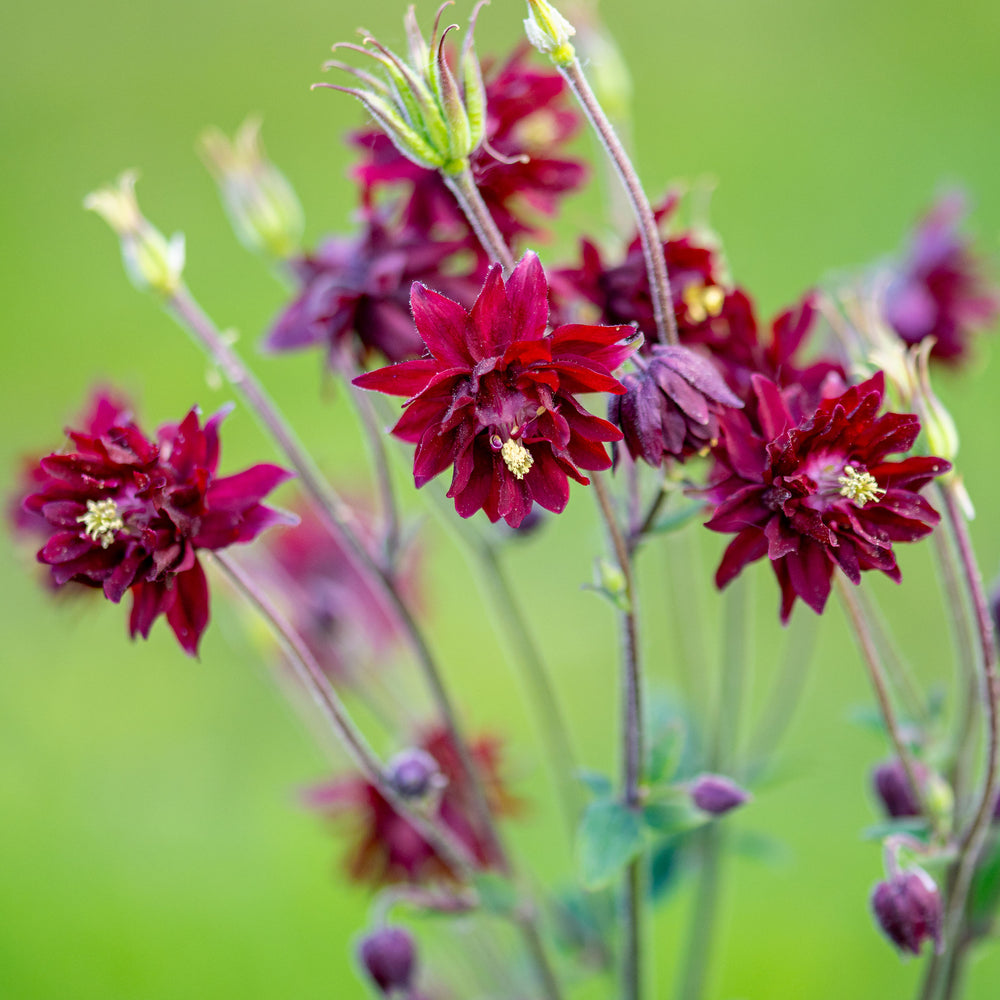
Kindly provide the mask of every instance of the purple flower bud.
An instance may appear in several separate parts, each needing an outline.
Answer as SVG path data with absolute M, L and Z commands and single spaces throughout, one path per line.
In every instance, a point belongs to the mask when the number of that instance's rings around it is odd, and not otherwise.
M 720 775 L 704 774 L 696 778 L 690 787 L 690 795 L 695 806 L 704 812 L 717 816 L 722 815 L 742 805 L 750 799 L 749 793 L 731 780 Z
M 359 949 L 359 956 L 363 966 L 377 987 L 386 995 L 396 990 L 407 990 L 411 988 L 416 966 L 416 958 L 414 942 L 409 932 L 401 927 L 384 927 L 368 935 L 362 942 Z
M 390 785 L 404 799 L 421 799 L 434 792 L 440 791 L 446 782 L 434 757 L 425 750 L 418 748 L 412 748 L 397 753 L 387 764 L 387 775 Z
M 904 767 L 899 759 L 895 758 L 879 765 L 872 773 L 872 781 L 873 787 L 887 815 L 892 818 L 916 817 L 920 815 L 920 809 L 912 790 Z M 927 770 L 921 763 L 915 762 L 915 777 L 920 783 L 924 783 L 927 777 Z
M 889 880 L 878 883 L 872 894 L 871 901 L 872 910 L 882 930 L 899 949 L 919 954 L 924 939 L 929 938 L 940 948 L 941 942 L 942 906 L 938 889 L 932 878 L 922 869 L 915 867 L 893 875 Z

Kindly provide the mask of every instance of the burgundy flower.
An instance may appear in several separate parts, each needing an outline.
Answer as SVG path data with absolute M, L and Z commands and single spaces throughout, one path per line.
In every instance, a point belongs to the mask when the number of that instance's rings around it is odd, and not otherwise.
M 886 935 L 899 949 L 919 954 L 924 940 L 930 938 L 940 949 L 942 925 L 942 905 L 938 889 L 932 878 L 918 866 L 905 871 L 898 872 L 887 881 L 879 882 L 872 893 L 871 906 L 878 923 Z
M 346 818 L 353 820 L 357 841 L 347 856 L 347 867 L 352 877 L 376 886 L 401 882 L 419 883 L 437 878 L 454 879 L 456 874 L 407 820 L 399 815 L 374 787 L 361 778 L 353 777 L 337 780 L 310 790 L 306 797 L 307 804 L 339 824 Z M 473 804 L 473 791 L 469 786 L 457 752 L 447 732 L 442 729 L 432 729 L 419 740 L 419 746 L 435 760 L 445 783 L 434 813 L 466 847 L 479 866 L 489 868 L 498 862 L 486 832 L 480 828 Z M 483 738 L 472 743 L 470 750 L 492 810 L 498 815 L 508 815 L 517 811 L 518 803 L 505 789 L 500 773 L 501 744 L 496 738 Z
M 294 266 L 301 289 L 295 299 L 278 318 L 262 345 L 266 351 L 280 351 L 324 345 L 333 368 L 345 352 L 352 365 L 362 364 L 374 353 L 394 362 L 419 355 L 424 349 L 409 312 L 409 288 L 416 279 L 468 303 L 474 299 L 481 274 L 462 276 L 449 270 L 466 243 L 462 240 L 440 241 L 404 228 L 372 211 L 366 214 L 357 237 L 328 239 L 315 255 L 303 258 Z
M 626 446 L 634 459 L 641 458 L 653 467 L 659 467 L 668 455 L 682 460 L 694 454 L 706 454 L 717 442 L 719 434 L 718 417 L 724 407 L 742 407 L 742 402 L 733 394 L 711 362 L 686 347 L 656 344 L 638 372 L 625 374 L 621 380 L 627 392 L 612 399 L 609 405 L 609 419 L 622 429 Z
M 904 261 L 887 292 L 885 302 L 885 318 L 898 335 L 909 344 L 915 344 L 929 336 L 936 338 L 931 356 L 945 362 L 960 363 L 967 357 L 972 334 L 993 324 L 1000 312 L 1000 296 L 997 289 L 987 284 L 981 273 L 981 262 L 971 249 L 969 242 L 958 230 L 966 210 L 963 196 L 956 192 L 939 201 L 921 222 L 914 236 Z
M 900 578 L 892 543 L 915 540 L 929 533 L 940 517 L 917 491 L 951 466 L 941 458 L 912 456 L 897 462 L 886 461 L 889 454 L 908 451 L 920 432 L 916 416 L 891 413 L 877 416 L 883 400 L 884 380 L 881 371 L 867 381 L 821 403 L 814 413 L 801 420 L 794 419 L 784 396 L 773 382 L 756 375 L 752 382 L 757 401 L 754 414 L 728 409 L 722 417 L 723 443 L 715 452 L 717 467 L 706 495 L 718 504 L 706 526 L 716 531 L 735 534 L 716 573 L 716 585 L 723 588 L 749 562 L 768 556 L 782 591 L 781 619 L 787 621 L 797 596 L 819 613 L 825 606 L 836 566 L 855 584 L 859 583 L 861 571 L 879 569 L 897 582 Z
M 236 475 L 216 477 L 219 454 L 218 426 L 228 411 L 219 412 L 201 428 L 196 408 L 178 425 L 161 426 L 155 443 L 147 439 L 138 426 L 110 404 L 99 404 L 86 431 L 67 431 L 75 449 L 41 458 L 35 491 L 24 500 L 25 510 L 46 519 L 49 538 L 38 554 L 39 561 L 48 565 L 54 586 L 74 582 L 103 589 L 104 595 L 117 604 L 127 591 L 132 595 L 130 634 L 147 637 L 156 618 L 163 613 L 184 650 L 193 656 L 209 618 L 209 598 L 206 579 L 196 553 L 201 549 L 215 550 L 252 539 L 269 526 L 294 520 L 259 503 L 261 499 L 291 474 L 273 465 L 257 465 Z
M 554 214 L 560 197 L 582 185 L 587 173 L 582 163 L 559 156 L 560 150 L 579 128 L 580 117 L 569 105 L 564 82 L 558 73 L 528 66 L 527 47 L 520 47 L 496 74 L 486 80 L 487 113 L 486 142 L 470 156 L 470 165 L 478 188 L 502 234 L 508 239 L 520 233 L 538 231 L 522 214 L 522 202 L 547 215 Z M 405 184 L 410 190 L 404 216 L 406 224 L 421 233 L 432 234 L 439 230 L 467 232 L 467 224 L 460 208 L 436 171 L 424 169 L 404 157 L 382 131 L 367 131 L 354 136 L 354 143 L 366 152 L 365 160 L 355 171 L 370 201 L 383 186 Z
M 481 508 L 493 522 L 503 517 L 512 528 L 520 525 L 535 503 L 553 512 L 563 511 L 569 496 L 568 476 L 587 485 L 580 469 L 603 470 L 612 464 L 603 443 L 621 439 L 620 430 L 587 412 L 576 400 L 576 394 L 592 392 L 622 393 L 623 385 L 611 374 L 634 349 L 621 342 L 631 328 L 564 325 L 547 335 L 547 286 L 541 265 L 534 253 L 526 254 L 505 284 L 498 264 L 491 269 L 485 285 L 471 311 L 420 284 L 414 284 L 411 301 L 415 322 L 432 356 L 410 361 L 359 376 L 355 385 L 409 398 L 393 434 L 415 444 L 414 477 L 418 488 L 452 465 L 454 469 L 448 496 L 454 498 L 459 515 L 469 517 Z

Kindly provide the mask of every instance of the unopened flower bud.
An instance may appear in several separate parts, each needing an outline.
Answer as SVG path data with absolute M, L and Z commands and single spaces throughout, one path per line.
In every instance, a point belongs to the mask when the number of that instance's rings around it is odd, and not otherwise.
M 716 774 L 703 774 L 696 778 L 691 785 L 689 791 L 694 805 L 703 812 L 716 816 L 722 815 L 746 803 L 750 798 L 749 793 L 730 779 Z
M 954 463 L 959 447 L 959 439 L 956 425 L 950 413 L 932 390 L 929 373 L 929 359 L 934 343 L 930 338 L 921 342 L 913 351 L 913 355 L 916 372 L 915 404 L 921 419 L 922 428 L 926 436 L 930 453 Z
M 547 54 L 556 66 L 566 66 L 575 60 L 575 50 L 569 39 L 575 34 L 575 28 L 546 0 L 528 0 L 529 16 L 524 21 L 525 32 L 531 45 L 543 54 Z
M 399 927 L 384 927 L 368 935 L 362 942 L 359 949 L 359 955 L 362 965 L 381 992 L 387 996 L 398 990 L 410 990 L 416 969 L 416 954 L 413 939 L 408 931 Z
M 390 759 L 387 765 L 387 776 L 390 786 L 405 800 L 420 800 L 442 791 L 447 782 L 433 756 L 423 749 L 411 748 L 400 752 Z
M 898 757 L 877 766 L 872 774 L 873 787 L 887 815 L 891 818 L 915 817 L 920 815 L 920 807 L 911 787 L 904 767 Z M 916 779 L 923 784 L 927 776 L 927 769 L 920 762 L 915 762 L 914 769 Z
M 303 212 L 297 196 L 287 179 L 267 157 L 260 140 L 260 120 L 251 117 L 242 124 L 231 142 L 219 129 L 209 129 L 202 135 L 199 146 L 204 159 L 218 186 L 226 211 L 241 242 L 251 250 L 262 250 L 279 259 L 287 259 L 299 250 L 304 227 Z
M 98 213 L 119 237 L 123 261 L 127 274 L 135 286 L 141 290 L 151 289 L 165 296 L 171 296 L 179 287 L 185 263 L 184 235 L 177 233 L 168 240 L 141 214 L 134 191 L 137 174 L 133 171 L 127 171 L 120 176 L 116 185 L 100 189 L 88 195 L 84 201 L 84 208 Z
M 922 868 L 914 867 L 894 874 L 889 880 L 878 883 L 872 894 L 871 901 L 872 910 L 883 932 L 899 949 L 919 954 L 924 940 L 930 938 L 939 950 L 941 945 L 942 903 L 938 889 L 932 878 Z

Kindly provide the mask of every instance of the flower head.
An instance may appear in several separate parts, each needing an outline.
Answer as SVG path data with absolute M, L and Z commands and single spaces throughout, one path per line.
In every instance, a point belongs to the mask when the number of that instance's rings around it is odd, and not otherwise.
M 353 820 L 357 839 L 346 860 L 351 877 L 377 885 L 405 882 L 416 883 L 442 877 L 452 879 L 455 875 L 435 850 L 381 795 L 376 788 L 360 778 L 343 778 L 310 790 L 306 798 L 307 804 L 339 824 L 345 818 Z M 436 763 L 438 772 L 446 781 L 435 804 L 434 814 L 465 846 L 478 865 L 487 869 L 498 862 L 486 832 L 479 827 L 473 803 L 473 791 L 469 786 L 457 751 L 445 729 L 431 729 L 417 743 Z M 517 803 L 504 788 L 500 773 L 501 742 L 492 738 L 483 738 L 471 743 L 470 750 L 492 809 L 497 814 L 508 814 L 516 810 Z
M 883 375 L 879 372 L 869 380 L 819 404 L 816 410 L 796 420 L 785 396 L 773 382 L 756 375 L 752 380 L 757 403 L 745 411 L 727 410 L 722 417 L 723 440 L 716 452 L 717 467 L 706 495 L 718 505 L 706 526 L 716 531 L 735 534 L 715 575 L 721 589 L 748 563 L 768 556 L 782 591 L 781 618 L 786 622 L 798 596 L 818 613 L 823 610 L 830 591 L 832 573 L 838 567 L 857 585 L 862 570 L 880 570 L 896 581 L 901 578 L 892 547 L 895 542 L 915 540 L 929 533 L 940 517 L 918 491 L 951 465 L 940 458 L 912 456 L 896 462 L 886 460 L 890 454 L 910 450 L 920 430 L 916 416 L 888 413 L 878 416 L 884 393 Z
M 588 484 L 580 469 L 601 470 L 612 464 L 603 443 L 621 439 L 620 430 L 584 410 L 575 396 L 591 392 L 621 393 L 625 389 L 612 373 L 634 348 L 620 342 L 633 331 L 629 328 L 568 325 L 547 334 L 547 285 L 538 257 L 528 252 L 505 283 L 499 265 L 493 267 L 471 312 L 440 294 L 415 283 L 411 298 L 414 319 L 431 355 L 365 374 L 354 380 L 360 387 L 409 397 L 393 434 L 416 445 L 413 474 L 418 488 L 449 467 L 454 467 L 450 492 L 459 514 L 467 518 L 482 508 L 492 522 L 504 518 L 510 527 L 518 527 L 535 503 L 553 512 L 563 511 L 569 496 L 568 476 Z
M 872 894 L 871 901 L 872 910 L 883 932 L 901 950 L 919 954 L 924 940 L 931 939 L 940 949 L 942 924 L 942 904 L 938 889 L 932 878 L 923 869 L 916 867 L 897 872 L 889 880 L 878 883 Z
M 1000 292 L 986 283 L 982 275 L 982 264 L 959 229 L 965 210 L 965 201 L 960 193 L 954 192 L 939 201 L 922 220 L 914 235 L 905 259 L 887 290 L 884 307 L 886 321 L 907 344 L 915 344 L 927 337 L 936 338 L 931 356 L 947 363 L 959 363 L 968 357 L 971 336 L 994 322 L 1000 314 Z
M 128 591 L 132 596 L 130 634 L 147 637 L 155 619 L 164 614 L 183 649 L 194 656 L 210 615 L 207 582 L 198 558 L 198 550 L 217 550 L 234 543 L 249 542 L 272 524 L 293 523 L 295 519 L 262 505 L 259 501 L 291 474 L 273 465 L 258 465 L 227 478 L 216 476 L 219 454 L 218 427 L 227 411 L 218 413 L 201 426 L 196 408 L 179 424 L 160 427 L 155 441 L 150 441 L 128 415 L 109 399 L 100 399 L 85 430 L 68 432 L 75 450 L 50 454 L 39 461 L 33 492 L 24 499 L 24 509 L 45 522 L 47 539 L 37 559 L 48 566 L 54 587 L 73 582 L 102 589 L 106 597 L 117 604 Z

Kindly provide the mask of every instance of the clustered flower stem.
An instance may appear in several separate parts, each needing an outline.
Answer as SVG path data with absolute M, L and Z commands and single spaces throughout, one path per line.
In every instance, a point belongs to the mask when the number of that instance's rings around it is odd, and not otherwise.
M 587 80 L 578 59 L 574 57 L 571 62 L 557 66 L 596 132 L 626 191 L 636 222 L 645 260 L 658 338 L 662 343 L 678 344 L 678 335 L 668 275 L 655 215 L 629 156 Z
M 619 525 L 610 494 L 601 474 L 594 474 L 592 484 L 603 520 L 624 580 L 625 609 L 620 613 L 622 646 L 621 656 L 623 765 L 622 792 L 623 805 L 636 810 L 641 806 L 641 787 L 644 753 L 644 736 L 642 694 L 642 680 L 636 611 L 636 594 L 632 560 L 628 545 Z M 623 1000 L 636 1000 L 643 995 L 642 943 L 644 907 L 643 878 L 643 859 L 641 855 L 627 865 L 624 884 L 625 940 L 623 951 Z
M 509 868 L 492 813 L 435 659 L 414 617 L 387 569 L 375 563 L 352 526 L 353 515 L 319 471 L 275 403 L 183 285 L 165 300 L 168 308 L 218 366 L 222 375 L 238 391 L 272 436 L 299 477 L 332 532 L 346 543 L 348 550 L 363 571 L 379 584 L 394 615 L 400 623 L 422 670 L 433 700 L 453 741 L 473 793 L 475 809 L 486 836 L 505 870 Z
M 515 261 L 512 253 L 497 226 L 477 187 L 470 167 L 467 162 L 464 168 L 460 173 L 451 174 L 443 172 L 441 176 L 456 199 L 472 229 L 483 248 L 492 260 L 501 263 L 505 278 L 513 269 Z

